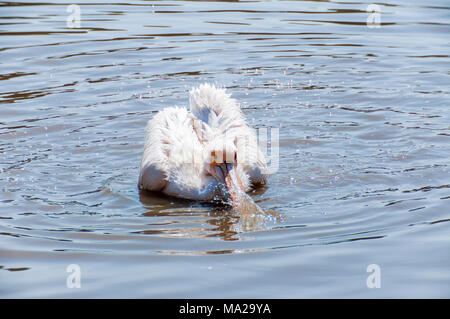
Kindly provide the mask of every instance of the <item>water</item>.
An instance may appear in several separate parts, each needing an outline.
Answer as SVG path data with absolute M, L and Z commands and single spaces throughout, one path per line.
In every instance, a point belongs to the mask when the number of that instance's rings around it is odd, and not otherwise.
M 70 3 L 1 2 L 0 7 L 0 297 L 274 297 L 278 298 L 317 297 L 450 297 L 450 157 L 449 60 L 450 9 L 448 1 L 429 1 L 421 4 L 400 0 L 378 4 L 381 11 L 379 28 L 367 26 L 369 2 L 263 1 L 221 2 L 173 1 L 138 1 L 114 3 L 80 1 L 81 27 L 67 10 Z M 269 178 L 268 185 L 249 194 L 268 215 L 243 215 L 216 206 L 167 198 L 156 194 L 138 193 L 137 180 L 146 124 L 155 112 L 169 105 L 187 106 L 189 89 L 204 82 L 222 84 L 240 103 L 250 124 L 256 128 L 279 128 L 279 171 Z M 80 265 L 81 288 L 67 289 L 68 265 Z M 379 265 L 381 288 L 367 288 L 368 265 Z

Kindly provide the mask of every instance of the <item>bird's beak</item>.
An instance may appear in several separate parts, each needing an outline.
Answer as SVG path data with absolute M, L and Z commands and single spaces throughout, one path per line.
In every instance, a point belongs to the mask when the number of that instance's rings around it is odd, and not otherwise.
M 225 184 L 226 187 L 231 200 L 233 204 L 233 206 L 237 206 L 240 201 L 242 194 L 245 194 L 245 191 L 241 181 L 236 171 L 236 165 L 232 163 L 212 163 L 213 170 L 216 174 L 216 178 Z

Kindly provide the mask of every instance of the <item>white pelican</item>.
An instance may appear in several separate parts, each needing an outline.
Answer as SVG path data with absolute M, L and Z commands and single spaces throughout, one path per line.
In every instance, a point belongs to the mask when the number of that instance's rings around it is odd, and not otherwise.
M 256 142 L 256 132 L 247 125 L 243 114 L 235 99 L 231 98 L 224 90 L 208 84 L 203 84 L 190 91 L 190 109 L 179 107 L 167 107 L 157 113 L 147 124 L 145 145 L 140 167 L 140 173 L 138 185 L 140 189 L 158 191 L 171 196 L 201 201 L 222 200 L 236 207 L 249 189 L 253 186 L 259 184 L 265 184 L 267 168 L 266 161 Z

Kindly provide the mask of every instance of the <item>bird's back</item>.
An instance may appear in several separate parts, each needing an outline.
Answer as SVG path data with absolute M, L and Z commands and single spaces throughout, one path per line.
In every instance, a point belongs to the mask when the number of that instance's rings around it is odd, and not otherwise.
M 139 181 L 139 188 L 154 191 L 163 191 L 168 192 L 167 187 L 172 188 L 177 184 L 181 193 L 181 188 L 188 189 L 199 187 L 200 182 L 199 177 L 202 167 L 203 158 L 202 147 L 192 127 L 193 117 L 185 108 L 173 107 L 168 107 L 157 113 L 149 122 L 146 129 L 147 133 L 141 165 Z

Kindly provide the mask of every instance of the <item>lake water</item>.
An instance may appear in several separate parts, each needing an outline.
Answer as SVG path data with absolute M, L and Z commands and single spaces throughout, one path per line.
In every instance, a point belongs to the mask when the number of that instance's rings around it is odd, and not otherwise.
M 448 1 L 391 1 L 370 6 L 371 2 L 327 1 L 135 1 L 113 3 L 103 0 L 78 2 L 80 11 L 69 2 L 1 2 L 0 12 L 0 298 L 88 298 L 92 297 L 175 298 L 195 297 L 202 298 L 335 298 L 450 297 L 450 7 Z M 268 215 L 245 216 L 213 205 L 183 201 L 138 191 L 137 182 L 147 120 L 165 106 L 187 106 L 189 89 L 206 81 L 223 86 L 238 100 L 251 126 L 279 132 L 279 170 L 269 178 L 268 185 L 249 194 Z M 68 288 L 67 277 L 79 273 L 81 288 Z M 79 272 L 66 272 L 71 264 L 79 265 Z

